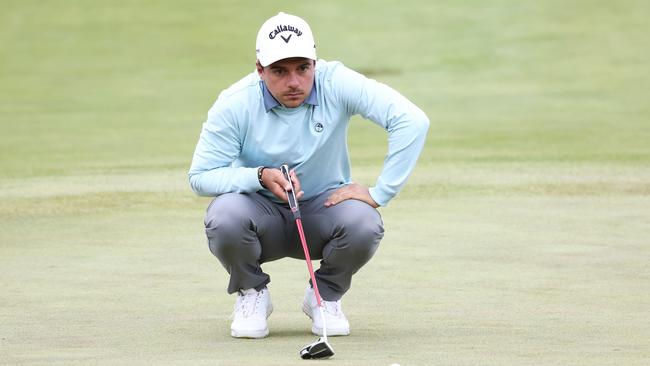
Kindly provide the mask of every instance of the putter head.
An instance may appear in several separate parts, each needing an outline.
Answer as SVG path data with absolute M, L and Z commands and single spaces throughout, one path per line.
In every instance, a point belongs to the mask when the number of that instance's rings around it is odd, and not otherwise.
M 334 355 L 333 349 L 326 340 L 321 337 L 315 342 L 306 346 L 300 351 L 300 355 L 302 359 L 321 359 L 328 358 Z

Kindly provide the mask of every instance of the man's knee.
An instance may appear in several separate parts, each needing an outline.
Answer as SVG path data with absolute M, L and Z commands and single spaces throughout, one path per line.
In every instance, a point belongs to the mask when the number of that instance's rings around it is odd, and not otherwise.
M 241 252 L 243 248 L 242 244 L 247 241 L 246 238 L 251 236 L 252 224 L 252 219 L 250 213 L 246 211 L 241 203 L 242 197 L 238 194 L 227 194 L 218 197 L 211 203 L 206 213 L 205 222 L 205 230 L 210 250 L 214 255 L 220 258 L 234 256 Z
M 344 241 L 349 245 L 349 250 L 357 252 L 369 252 L 371 256 L 376 249 L 384 234 L 383 222 L 377 210 L 362 202 L 351 200 L 340 203 L 346 207 L 342 210 L 343 214 L 338 218 L 338 230 L 340 235 L 344 237 Z
M 341 218 L 341 222 L 346 226 L 347 230 L 351 233 L 355 233 L 361 236 L 368 237 L 383 237 L 383 223 L 379 214 L 378 211 L 367 204 L 356 200 L 344 201 L 343 205 L 347 206 Z

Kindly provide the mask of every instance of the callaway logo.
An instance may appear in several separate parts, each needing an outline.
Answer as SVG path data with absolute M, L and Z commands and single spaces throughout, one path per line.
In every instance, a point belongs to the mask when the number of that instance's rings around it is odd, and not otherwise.
M 269 39 L 273 39 L 279 34 L 285 32 L 292 32 L 296 34 L 297 36 L 301 36 L 302 32 L 297 28 L 292 26 L 282 25 L 278 25 L 274 30 L 269 33 Z M 288 43 L 291 38 L 293 34 L 289 34 L 285 39 L 285 36 L 281 35 L 279 36 L 286 42 L 284 43 Z
M 288 43 L 290 39 L 293 34 L 290 34 L 286 39 L 284 36 L 280 35 L 280 37 L 286 42 L 284 43 Z
M 321 132 L 323 131 L 324 127 L 322 123 L 318 122 L 314 125 L 314 127 L 315 131 L 320 133 Z

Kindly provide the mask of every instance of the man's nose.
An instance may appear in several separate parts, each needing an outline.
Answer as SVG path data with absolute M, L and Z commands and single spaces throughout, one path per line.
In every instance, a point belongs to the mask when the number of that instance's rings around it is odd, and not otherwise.
M 287 81 L 287 86 L 294 89 L 299 87 L 300 85 L 299 80 L 296 74 L 294 73 L 289 73 Z

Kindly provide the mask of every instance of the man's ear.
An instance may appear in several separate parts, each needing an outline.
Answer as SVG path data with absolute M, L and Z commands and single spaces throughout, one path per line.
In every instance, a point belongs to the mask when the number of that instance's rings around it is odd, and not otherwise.
M 263 74 L 264 70 L 264 69 L 261 65 L 258 59 L 256 62 L 256 67 L 257 71 L 260 76 Z

